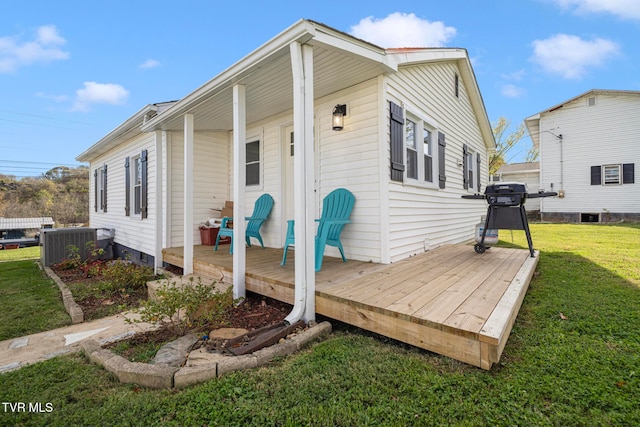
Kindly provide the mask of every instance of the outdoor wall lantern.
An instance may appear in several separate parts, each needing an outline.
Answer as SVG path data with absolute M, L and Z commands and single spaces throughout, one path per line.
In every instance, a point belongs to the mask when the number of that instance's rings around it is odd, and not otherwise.
M 347 114 L 347 108 L 346 104 L 339 104 L 334 107 L 333 112 L 333 131 L 339 131 L 343 130 L 344 126 L 344 118 Z

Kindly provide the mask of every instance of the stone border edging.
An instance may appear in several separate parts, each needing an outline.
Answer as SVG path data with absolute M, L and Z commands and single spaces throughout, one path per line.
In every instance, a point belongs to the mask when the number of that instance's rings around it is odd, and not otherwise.
M 79 342 L 91 362 L 103 366 L 106 370 L 115 374 L 121 383 L 136 384 L 154 389 L 173 388 L 181 388 L 220 377 L 227 373 L 240 370 L 249 369 L 266 364 L 275 358 L 290 355 L 301 349 L 310 342 L 331 332 L 332 328 L 331 324 L 325 321 L 307 329 L 273 346 L 267 347 L 248 355 L 227 357 L 222 361 L 214 362 L 200 366 L 176 368 L 165 365 L 158 365 L 135 362 L 131 362 L 107 349 L 103 349 L 99 343 L 91 338 Z
M 57 275 L 50 267 L 43 266 L 43 269 L 48 276 L 55 282 L 60 289 L 64 306 L 71 319 L 72 324 L 83 323 L 84 321 L 84 314 L 82 308 L 75 301 L 71 292 L 64 282 Z

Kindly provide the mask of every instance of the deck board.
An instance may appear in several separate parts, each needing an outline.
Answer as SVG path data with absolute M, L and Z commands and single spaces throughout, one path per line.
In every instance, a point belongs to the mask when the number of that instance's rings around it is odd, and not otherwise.
M 484 254 L 476 254 L 472 246 L 459 244 L 446 246 L 388 265 L 349 260 L 346 264 L 339 258 L 325 257 L 322 271 L 316 273 L 316 312 L 325 316 L 487 369 L 499 360 L 537 264 L 537 257 L 532 259 L 526 249 L 492 248 Z M 246 250 L 246 289 L 293 304 L 295 251 L 289 251 L 287 265 L 281 267 L 282 249 L 251 247 Z M 217 252 L 208 246 L 194 246 L 194 273 L 207 275 L 229 283 L 232 279 L 232 256 L 225 245 Z M 182 248 L 170 248 L 163 251 L 164 261 L 181 266 Z

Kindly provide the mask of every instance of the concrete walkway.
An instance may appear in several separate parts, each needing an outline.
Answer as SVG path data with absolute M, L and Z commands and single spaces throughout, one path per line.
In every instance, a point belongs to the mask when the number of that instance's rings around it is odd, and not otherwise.
M 0 373 L 18 369 L 24 366 L 52 358 L 59 355 L 80 351 L 82 348 L 79 342 L 87 338 L 91 338 L 102 345 L 125 338 L 136 333 L 154 329 L 155 325 L 147 323 L 129 323 L 126 319 L 135 319 L 137 315 L 130 313 L 125 313 L 88 322 L 81 323 L 53 330 L 8 340 L 0 341 Z

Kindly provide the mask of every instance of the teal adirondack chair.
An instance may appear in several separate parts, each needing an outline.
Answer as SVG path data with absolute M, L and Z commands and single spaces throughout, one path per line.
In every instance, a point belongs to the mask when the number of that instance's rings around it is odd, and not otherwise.
M 347 261 L 345 257 L 343 247 L 340 239 L 340 235 L 345 225 L 351 222 L 350 217 L 355 202 L 355 198 L 351 192 L 343 188 L 338 188 L 327 195 L 323 200 L 323 205 L 321 218 L 316 220 L 319 224 L 318 230 L 315 240 L 315 268 L 316 272 L 321 270 L 326 245 L 337 247 L 341 254 L 343 262 Z M 294 244 L 295 240 L 294 235 L 294 221 L 289 219 L 284 249 L 283 259 L 280 265 L 285 265 L 287 256 L 288 247 Z
M 260 231 L 261 226 L 270 214 L 273 207 L 274 201 L 272 197 L 268 194 L 264 194 L 256 200 L 252 216 L 244 218 L 248 221 L 247 223 L 245 236 L 247 245 L 251 247 L 250 237 L 252 237 L 257 239 L 264 249 L 264 246 Z M 222 219 L 221 227 L 216 238 L 216 241 L 214 250 L 218 251 L 218 247 L 221 236 L 233 238 L 233 229 L 227 226 L 228 222 L 232 220 L 232 218 L 226 217 Z M 230 247 L 230 253 L 233 253 L 233 239 Z

